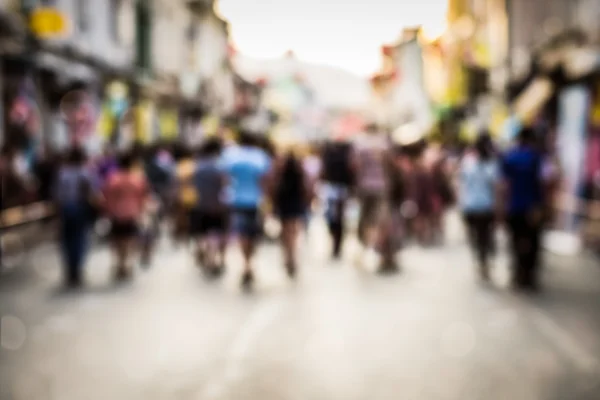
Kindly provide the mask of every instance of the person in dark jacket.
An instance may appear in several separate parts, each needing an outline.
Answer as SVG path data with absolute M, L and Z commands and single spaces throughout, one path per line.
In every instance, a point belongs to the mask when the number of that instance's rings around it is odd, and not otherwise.
M 327 143 L 324 147 L 322 153 L 322 174 L 321 179 L 323 186 L 327 222 L 333 245 L 333 256 L 336 260 L 341 257 L 345 229 L 344 218 L 346 210 L 347 201 L 355 182 L 355 169 L 352 160 L 352 147 L 350 143 L 341 140 Z
M 55 192 L 54 196 L 61 222 L 60 239 L 65 269 L 65 280 L 68 286 L 77 286 L 81 284 L 83 268 L 88 248 L 88 241 L 93 219 L 90 207 L 94 204 L 99 206 L 99 191 L 98 182 L 93 172 L 86 164 L 87 159 L 84 151 L 78 147 L 70 151 L 64 164 L 59 170 L 54 188 Z
M 543 161 L 542 156 L 536 146 L 536 136 L 533 130 L 526 128 L 519 133 L 517 146 L 507 152 L 502 159 L 501 170 L 503 181 L 506 218 L 511 238 L 511 247 L 513 270 L 513 286 L 518 289 L 537 289 L 540 261 L 541 239 L 544 209 Z
M 274 181 L 272 185 L 272 198 L 276 213 L 280 220 L 282 228 L 282 232 L 281 237 L 285 260 L 285 265 L 289 276 L 293 278 L 295 275 L 297 267 L 296 252 L 297 240 L 302 220 L 305 216 L 309 205 L 312 200 L 312 191 L 311 182 L 305 172 L 300 159 L 293 150 L 289 150 L 281 156 L 276 159 L 274 169 Z

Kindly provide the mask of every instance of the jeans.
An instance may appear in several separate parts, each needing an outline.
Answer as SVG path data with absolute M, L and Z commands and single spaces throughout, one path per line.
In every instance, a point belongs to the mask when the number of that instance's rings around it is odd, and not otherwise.
M 540 223 L 534 219 L 530 213 L 510 214 L 508 221 L 511 239 L 512 260 L 514 273 L 513 278 L 513 284 L 520 287 L 527 287 L 536 286 L 539 273 L 542 227 Z
M 60 239 L 65 271 L 65 278 L 68 283 L 78 283 L 81 279 L 82 271 L 88 249 L 88 245 L 89 233 L 91 226 L 89 214 L 86 205 L 74 202 L 61 206 L 61 219 L 62 223 Z
M 477 256 L 478 261 L 481 267 L 486 267 L 490 257 L 492 255 L 494 248 L 494 215 L 492 211 L 484 212 L 474 212 L 466 211 L 464 216 L 468 231 L 469 241 Z
M 326 208 L 325 215 L 330 234 L 333 244 L 333 255 L 336 259 L 341 256 L 345 228 L 344 217 L 345 219 L 346 202 L 348 195 L 348 190 L 345 186 L 327 183 L 323 185 L 323 195 Z

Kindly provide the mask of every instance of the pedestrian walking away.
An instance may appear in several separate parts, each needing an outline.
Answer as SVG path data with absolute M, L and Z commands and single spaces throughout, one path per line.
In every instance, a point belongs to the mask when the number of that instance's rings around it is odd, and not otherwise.
M 351 144 L 342 139 L 338 139 L 326 144 L 322 153 L 322 195 L 325 207 L 325 214 L 330 235 L 332 242 L 332 254 L 334 259 L 339 259 L 342 254 L 345 231 L 345 221 L 346 205 L 355 181 L 355 169 L 353 164 L 352 149 Z
M 59 170 L 54 192 L 54 197 L 60 220 L 60 241 L 63 257 L 66 285 L 77 286 L 81 284 L 83 269 L 88 249 L 90 232 L 94 218 L 94 211 L 100 204 L 98 181 L 91 170 L 87 165 L 85 153 L 81 148 L 74 148 L 69 152 L 65 163 Z
M 116 260 L 115 274 L 117 279 L 129 278 L 134 270 L 130 259 L 139 244 L 140 226 L 150 197 L 150 193 L 144 173 L 137 169 L 136 159 L 131 152 L 126 152 L 120 155 L 119 170 L 111 175 L 104 189 L 104 194 L 106 205 L 106 213 L 111 222 L 111 240 Z
M 259 141 L 254 133 L 243 131 L 239 136 L 237 145 L 231 146 L 224 150 L 221 162 L 228 179 L 227 201 L 231 211 L 231 226 L 239 239 L 244 259 L 244 271 L 242 277 L 242 285 L 248 289 L 254 281 L 252 262 L 255 251 L 262 234 L 262 220 L 260 210 L 264 197 L 265 189 L 268 185 L 271 163 L 269 155 L 259 147 Z
M 489 280 L 489 259 L 493 250 L 495 213 L 497 209 L 496 197 L 498 193 L 499 173 L 498 165 L 491 148 L 491 138 L 485 133 L 480 135 L 473 149 L 462 160 L 459 172 L 459 183 L 460 205 L 464 218 L 470 244 L 476 254 L 480 276 L 485 280 Z
M 297 240 L 301 223 L 307 211 L 308 206 L 311 202 L 313 193 L 312 182 L 305 173 L 301 161 L 291 148 L 278 158 L 274 167 L 271 193 L 275 211 L 281 223 L 282 228 L 281 239 L 287 273 L 291 277 L 295 277 L 297 266 L 297 258 L 296 254 Z
M 536 146 L 536 137 L 533 130 L 524 127 L 519 134 L 517 145 L 503 157 L 501 169 L 503 180 L 503 196 L 506 203 L 506 219 L 511 238 L 511 249 L 513 273 L 512 283 L 515 288 L 522 289 L 537 289 L 540 265 L 541 238 L 544 212 L 542 157 Z
M 192 181 L 197 194 L 196 203 L 193 207 L 190 214 L 190 233 L 196 244 L 196 257 L 197 263 L 213 276 L 218 276 L 224 270 L 227 239 L 228 217 L 227 206 L 225 202 L 225 189 L 228 178 L 219 161 L 223 145 L 219 139 L 209 139 L 202 145 L 198 155 Z

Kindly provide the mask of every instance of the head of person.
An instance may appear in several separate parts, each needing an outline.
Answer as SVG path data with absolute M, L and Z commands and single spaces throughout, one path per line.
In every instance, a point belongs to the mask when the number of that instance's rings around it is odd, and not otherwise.
M 125 151 L 119 155 L 118 160 L 119 168 L 123 170 L 128 171 L 134 168 L 135 164 L 136 164 L 137 158 L 134 151 Z
M 115 152 L 114 147 L 110 144 L 105 144 L 102 150 L 102 155 L 107 158 L 112 157 L 114 156 Z
M 517 143 L 521 146 L 535 146 L 537 137 L 536 133 L 534 129 L 530 127 L 523 127 L 517 136 Z
M 322 143 L 314 143 L 309 146 L 309 151 L 308 155 L 311 156 L 318 156 L 322 153 L 321 152 Z
M 474 149 L 479 158 L 486 160 L 490 159 L 493 155 L 493 151 L 492 147 L 493 145 L 491 137 L 488 132 L 483 132 L 477 139 L 474 145 Z
M 213 137 L 215 138 L 210 138 L 206 140 L 199 150 L 199 156 L 203 158 L 213 158 L 218 157 L 221 153 L 223 148 L 223 144 L 221 139 L 217 137 Z
M 376 124 L 371 124 L 367 125 L 365 132 L 369 135 L 375 135 L 379 132 L 378 128 Z
M 243 130 L 239 132 L 238 137 L 238 144 L 242 146 L 249 147 L 259 147 L 260 143 L 259 139 L 256 134 L 253 133 L 247 130 Z
M 66 155 L 65 161 L 66 165 L 74 167 L 79 167 L 84 165 L 87 161 L 87 156 L 85 150 L 78 146 L 68 151 Z
M 140 152 L 141 156 L 140 159 L 147 163 L 152 161 L 155 157 L 157 153 L 157 146 L 153 144 L 151 145 L 146 147 Z

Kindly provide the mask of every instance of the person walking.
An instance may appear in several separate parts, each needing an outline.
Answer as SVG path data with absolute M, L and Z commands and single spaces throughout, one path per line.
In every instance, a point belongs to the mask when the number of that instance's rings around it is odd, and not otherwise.
M 482 134 L 477 140 L 472 151 L 465 156 L 460 164 L 459 177 L 459 202 L 466 226 L 469 241 L 476 255 L 479 269 L 479 274 L 483 280 L 489 280 L 489 259 L 493 252 L 494 234 L 494 225 L 499 178 L 499 169 L 497 159 L 494 157 L 490 135 Z
M 282 229 L 281 238 L 287 273 L 292 278 L 296 276 L 297 264 L 296 247 L 301 224 L 307 212 L 308 207 L 312 200 L 313 194 L 312 182 L 305 172 L 301 161 L 291 148 L 282 156 L 276 160 L 274 168 L 272 186 L 272 199 L 275 211 L 280 221 Z
M 262 204 L 271 169 L 271 161 L 269 155 L 260 147 L 260 143 L 256 135 L 250 132 L 242 131 L 239 135 L 238 144 L 229 147 L 224 150 L 221 160 L 222 165 L 229 181 L 228 190 L 228 205 L 231 210 L 231 220 L 233 229 L 239 238 L 244 259 L 244 270 L 241 283 L 244 288 L 250 288 L 254 280 L 252 261 L 259 240 L 263 233 L 260 208 Z
M 324 202 L 326 219 L 333 246 L 332 253 L 334 259 L 339 259 L 342 254 L 345 231 L 345 222 L 346 206 L 355 181 L 355 171 L 352 154 L 352 145 L 345 140 L 340 138 L 326 144 L 325 145 L 322 152 L 322 194 Z
M 503 181 L 503 197 L 505 204 L 506 219 L 511 238 L 511 249 L 513 273 L 512 281 L 514 288 L 533 290 L 538 289 L 538 283 L 540 263 L 541 236 L 544 219 L 544 208 L 543 159 L 536 146 L 536 136 L 534 130 L 524 127 L 520 132 L 517 139 L 517 145 L 506 153 L 502 159 L 501 170 Z
M 360 204 L 360 213 L 358 227 L 358 238 L 366 249 L 373 249 L 377 240 L 378 230 L 383 209 L 387 199 L 386 165 L 388 154 L 387 150 L 388 146 L 387 139 L 384 135 L 380 133 L 374 124 L 367 128 L 366 134 L 355 143 L 354 153 L 356 170 L 357 192 Z
M 59 169 L 54 190 L 54 197 L 60 221 L 60 241 L 63 258 L 65 283 L 72 287 L 81 285 L 83 269 L 88 250 L 90 232 L 92 227 L 94 210 L 99 206 L 100 202 L 98 179 L 93 175 L 92 170 L 88 167 L 85 153 L 80 147 L 70 150 L 63 165 Z
M 142 219 L 149 205 L 150 191 L 144 173 L 137 168 L 136 157 L 130 152 L 126 152 L 120 156 L 119 169 L 110 176 L 104 188 L 105 205 L 107 215 L 111 222 L 111 238 L 116 258 L 116 278 L 120 280 L 130 278 L 133 271 L 130 259 L 138 244 Z
M 173 191 L 175 195 L 173 203 L 173 237 L 175 244 L 189 244 L 190 234 L 190 218 L 191 210 L 197 202 L 198 195 L 193 184 L 192 179 L 196 166 L 196 161 L 193 154 L 195 152 L 184 149 L 180 149 L 177 154 L 175 172 L 174 187 Z
M 402 169 L 402 152 L 393 147 L 388 153 L 384 163 L 386 175 L 386 184 L 385 199 L 383 206 L 382 214 L 379 220 L 379 235 L 377 243 L 381 257 L 381 261 L 378 272 L 384 274 L 395 273 L 399 271 L 399 266 L 397 262 L 397 255 L 402 246 L 402 242 L 406 227 L 406 222 L 402 212 L 402 207 L 406 199 L 406 188 L 405 175 Z
M 202 146 L 199 153 L 191 180 L 197 194 L 196 203 L 193 207 L 190 214 L 190 232 L 197 245 L 197 252 L 196 256 L 198 264 L 203 266 L 213 276 L 218 276 L 223 272 L 225 263 L 225 255 L 227 240 L 228 214 L 224 196 L 227 182 L 227 176 L 220 164 L 220 158 L 222 150 L 221 139 L 215 138 L 206 141 Z
M 303 159 L 302 163 L 306 177 L 309 179 L 311 189 L 315 192 L 320 180 L 322 167 L 321 162 L 320 151 L 317 145 L 310 145 L 308 153 Z M 308 232 L 315 204 L 312 203 L 308 205 L 304 219 L 304 229 Z

